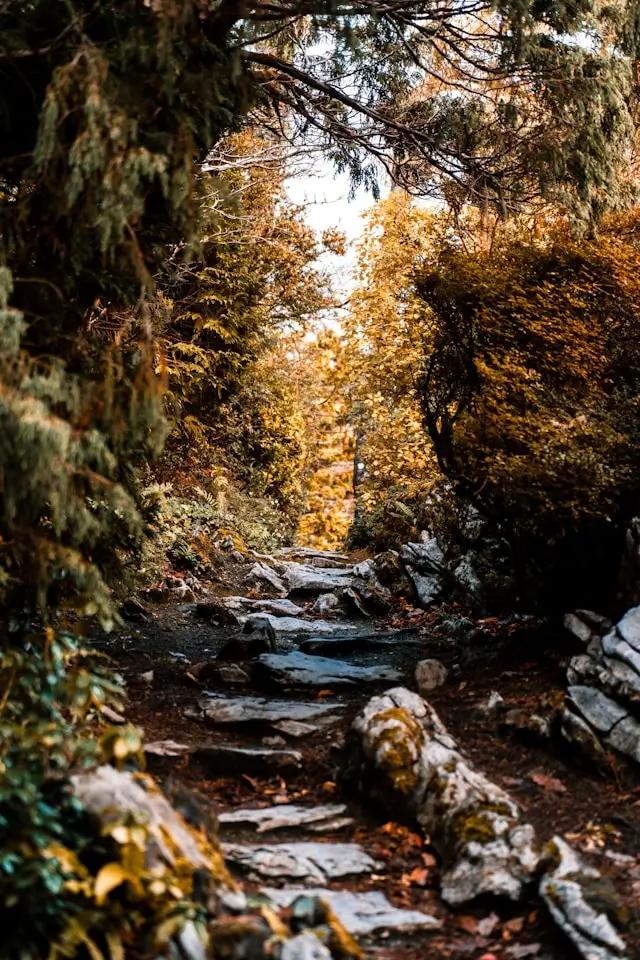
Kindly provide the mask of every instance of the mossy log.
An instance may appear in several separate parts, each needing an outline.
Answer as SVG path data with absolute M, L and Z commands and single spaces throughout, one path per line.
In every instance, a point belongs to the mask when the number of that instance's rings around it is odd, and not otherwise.
M 450 904 L 460 904 L 484 894 L 500 895 L 516 901 L 533 878 L 539 859 L 533 827 L 523 821 L 520 811 L 509 795 L 472 767 L 463 757 L 433 708 L 415 693 L 400 687 L 372 699 L 354 721 L 353 728 L 361 759 L 361 780 L 396 806 L 390 812 L 397 818 L 415 818 L 431 839 L 442 861 L 441 896 Z

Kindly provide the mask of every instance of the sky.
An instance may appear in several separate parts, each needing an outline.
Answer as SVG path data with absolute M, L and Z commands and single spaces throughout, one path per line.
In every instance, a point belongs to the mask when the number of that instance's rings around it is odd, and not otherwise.
M 345 174 L 337 174 L 331 166 L 325 163 L 318 163 L 316 174 L 295 176 L 287 181 L 287 191 L 293 202 L 306 206 L 305 216 L 307 221 L 316 231 L 321 232 L 329 228 L 336 228 L 345 233 L 348 243 L 346 257 L 327 257 L 326 262 L 334 276 L 337 287 L 347 293 L 353 283 L 352 273 L 356 254 L 355 245 L 362 233 L 364 224 L 362 214 L 374 204 L 373 197 L 364 191 L 358 191 L 353 199 L 349 200 L 349 177 Z

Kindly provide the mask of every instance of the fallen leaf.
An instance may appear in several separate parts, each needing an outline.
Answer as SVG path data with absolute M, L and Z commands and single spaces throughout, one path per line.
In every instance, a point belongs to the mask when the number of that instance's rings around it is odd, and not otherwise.
M 128 875 L 121 865 L 115 862 L 107 864 L 100 869 L 96 877 L 94 887 L 94 892 L 96 903 L 100 906 L 104 904 L 109 893 L 128 879 Z
M 242 774 L 241 777 L 250 784 L 254 791 L 259 792 L 259 784 L 257 780 L 253 778 L 246 774 Z
M 322 785 L 321 789 L 325 792 L 332 793 L 336 791 L 337 787 L 336 783 L 332 781 L 325 781 Z
M 437 861 L 436 857 L 429 853 L 422 853 L 421 857 L 426 867 L 432 868 L 437 866 Z
M 405 886 L 424 886 L 427 884 L 429 872 L 426 868 L 422 868 L 416 867 L 409 873 L 402 874 L 401 879 L 401 883 Z
M 498 959 L 494 953 L 488 952 L 483 954 L 482 954 L 479 960 L 498 960 Z
M 455 924 L 469 934 L 477 934 L 478 920 L 476 917 L 469 915 L 462 915 L 455 918 Z
M 567 791 L 566 786 L 558 779 L 552 776 L 541 773 L 535 773 L 530 775 L 531 780 L 546 791 L 551 792 L 563 793 Z
M 508 930 L 513 933 L 517 933 L 521 932 L 524 926 L 525 921 L 525 917 L 517 917 L 519 918 L 514 918 L 508 921 L 504 924 L 504 928 Z

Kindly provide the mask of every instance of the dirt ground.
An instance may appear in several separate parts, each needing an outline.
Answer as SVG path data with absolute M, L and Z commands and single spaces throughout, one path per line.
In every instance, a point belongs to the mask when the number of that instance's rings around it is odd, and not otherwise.
M 395 651 L 394 662 L 410 682 L 416 661 L 435 656 L 450 668 L 450 680 L 432 695 L 432 703 L 467 756 L 480 770 L 510 793 L 543 840 L 563 835 L 612 881 L 625 906 L 622 931 L 629 947 L 629 960 L 640 960 L 640 775 L 619 759 L 610 758 L 610 770 L 601 774 L 589 769 L 568 751 L 527 742 L 502 732 L 496 719 L 480 715 L 475 708 L 492 691 L 498 691 L 508 706 L 534 710 L 543 698 L 563 695 L 565 659 L 573 652 L 569 636 L 549 624 L 502 627 L 489 621 L 480 622 L 487 642 L 474 659 L 461 664 L 458 650 L 435 636 L 432 629 L 435 616 L 406 609 L 377 627 L 416 627 L 416 642 Z M 342 889 L 382 889 L 397 906 L 417 908 L 440 918 L 443 927 L 435 934 L 396 938 L 370 948 L 367 955 L 378 960 L 426 960 L 433 957 L 511 960 L 528 957 L 565 960 L 575 955 L 533 897 L 528 904 L 478 903 L 455 913 L 438 898 L 438 858 L 412 823 L 396 823 L 388 812 L 365 808 L 359 799 L 346 796 L 340 778 L 344 741 L 351 720 L 376 688 L 349 693 L 344 721 L 330 743 L 322 733 L 286 745 L 305 754 L 301 772 L 288 778 L 257 779 L 246 774 L 223 778 L 189 758 L 150 757 L 150 771 L 166 784 L 181 783 L 197 792 L 217 811 L 287 802 L 323 803 L 346 799 L 356 825 L 327 839 L 359 841 L 381 866 L 371 878 L 335 884 Z M 209 727 L 184 715 L 196 706 L 202 688 L 187 676 L 189 664 L 212 657 L 230 631 L 196 620 L 191 605 L 163 606 L 151 605 L 151 620 L 116 636 L 97 638 L 96 645 L 109 655 L 128 686 L 127 720 L 144 728 L 146 741 L 171 739 L 191 746 L 232 741 L 259 745 L 266 730 L 233 731 Z M 238 875 L 239 882 L 249 891 L 253 884 Z M 280 831 L 277 840 L 289 839 Z M 153 679 L 143 677 L 153 669 Z

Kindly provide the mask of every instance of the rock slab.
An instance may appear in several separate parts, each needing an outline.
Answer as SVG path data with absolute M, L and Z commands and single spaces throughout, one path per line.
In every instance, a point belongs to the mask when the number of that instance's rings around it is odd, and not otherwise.
M 270 845 L 224 843 L 222 848 L 227 860 L 253 877 L 295 879 L 304 882 L 324 884 L 329 880 L 355 875 L 372 873 L 377 867 L 376 863 L 358 844 L 342 843 L 296 842 Z
M 261 892 L 281 909 L 289 908 L 301 895 L 318 898 L 326 903 L 351 935 L 363 938 L 392 933 L 406 933 L 421 930 L 439 929 L 440 923 L 436 918 L 420 911 L 394 908 L 382 891 L 354 892 L 319 888 L 286 888 L 282 889 L 264 888 Z

